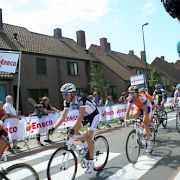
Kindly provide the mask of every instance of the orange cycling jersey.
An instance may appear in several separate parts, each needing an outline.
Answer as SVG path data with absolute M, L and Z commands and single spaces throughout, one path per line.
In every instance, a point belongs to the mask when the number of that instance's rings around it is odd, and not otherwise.
M 147 104 L 147 100 L 148 100 L 145 94 L 143 93 L 139 93 L 137 98 L 136 99 L 130 98 L 129 97 L 129 102 L 127 103 L 132 104 L 133 104 L 137 106 L 139 109 L 143 109 L 143 106 Z
M 149 100 L 152 105 L 154 104 L 154 100 L 152 96 L 150 94 L 146 93 L 145 94 L 146 98 Z

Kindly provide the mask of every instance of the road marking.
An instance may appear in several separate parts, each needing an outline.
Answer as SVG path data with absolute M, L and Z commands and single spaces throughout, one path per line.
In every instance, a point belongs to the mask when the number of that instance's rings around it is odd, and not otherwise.
M 36 159 L 38 159 L 44 156 L 48 155 L 53 154 L 53 152 L 57 149 L 51 149 L 49 150 L 48 150 L 38 153 L 28 156 L 18 159 L 13 161 L 7 162 L 2 163 L 1 166 L 1 167 L 6 168 L 10 166 L 18 163 L 22 163 Z
M 175 175 L 174 173 L 173 176 L 168 180 L 180 180 L 180 168 L 178 168 L 176 172 L 175 171 Z
M 10 162 L 8 162 L 0 165 L 4 168 L 4 169 L 8 167 L 13 164 L 20 163 L 32 160 L 36 158 L 39 158 L 49 154 L 51 154 L 55 151 L 53 150 L 49 150 L 42 152 L 35 155 L 30 156 L 23 158 Z M 17 180 L 18 180 L 20 176 L 23 180 L 24 179 L 29 176 L 31 176 L 31 174 L 29 171 L 25 170 L 19 170 L 18 172 L 14 172 L 9 176 L 7 176 L 11 179 L 12 179 L 16 180 L 16 178 L 17 176 Z M 53 175 L 52 179 L 58 179 L 58 180 L 60 179 L 58 178 L 63 176 L 63 179 L 69 179 L 68 176 L 69 175 L 70 175 L 73 170 L 74 166 L 67 169 L 68 170 L 61 172 L 63 173 L 57 173 Z M 33 167 L 36 171 L 38 173 L 45 170 L 46 172 L 49 160 L 39 163 L 37 161 L 37 164 L 35 165 L 33 165 Z M 84 174 L 85 169 L 82 168 L 80 164 L 78 164 L 78 169 L 76 177 Z M 113 153 L 111 152 L 110 151 L 108 160 L 110 160 L 122 154 L 120 153 Z M 53 162 L 53 167 L 58 165 L 60 161 L 61 156 L 58 157 L 57 156 Z M 72 157 L 69 158 L 72 159 Z M 100 161 L 102 160 L 100 159 L 99 159 Z
M 58 173 L 55 174 L 50 178 L 54 180 L 59 180 L 61 176 L 62 177 L 64 178 L 62 179 L 71 179 L 71 177 L 68 177 L 71 175 L 74 168 L 74 166 L 67 169 L 68 170 Z M 84 174 L 85 173 L 85 169 L 81 167 L 81 166 L 78 162 L 77 175 L 76 173 L 76 178 Z M 114 158 L 122 154 L 120 153 L 114 153 L 110 152 L 109 155 L 108 161 L 109 161 Z
M 121 180 L 136 180 L 140 179 L 143 175 L 153 167 L 162 157 L 152 156 L 143 155 L 141 156 L 140 156 L 136 164 L 135 165 L 131 164 L 129 164 L 124 167 L 108 178 L 106 179 L 109 180 L 116 180 L 114 179 Z
M 172 118 L 169 118 L 166 120 L 171 121 L 176 120 L 176 117 Z

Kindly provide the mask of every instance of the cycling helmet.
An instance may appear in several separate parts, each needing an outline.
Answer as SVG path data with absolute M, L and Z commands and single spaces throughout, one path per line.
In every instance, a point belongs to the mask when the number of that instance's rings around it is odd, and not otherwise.
M 163 4 L 165 9 L 169 14 L 171 16 L 174 18 L 176 18 L 180 19 L 180 0 L 161 0 L 161 1 Z
M 180 89 L 180 84 L 177 84 L 176 89 Z
M 161 84 L 156 84 L 155 87 L 155 89 L 161 89 L 162 88 Z
M 138 88 L 135 86 L 130 86 L 128 89 L 129 94 L 130 93 L 132 93 L 136 92 L 137 93 L 138 92 Z
M 65 83 L 67 84 L 62 85 L 60 89 L 60 90 L 62 93 L 67 92 L 68 93 L 72 92 L 76 92 L 76 86 L 72 83 Z
M 141 88 L 140 87 L 139 92 L 146 92 L 146 89 L 145 88 Z

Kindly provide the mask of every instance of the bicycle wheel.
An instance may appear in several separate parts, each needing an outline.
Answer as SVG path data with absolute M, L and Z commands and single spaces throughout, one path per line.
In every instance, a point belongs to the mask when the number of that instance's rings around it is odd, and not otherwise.
M 161 117 L 161 122 L 164 128 L 166 128 L 168 118 L 167 117 L 167 112 L 165 111 L 163 111 Z
M 156 125 L 157 129 L 160 125 L 159 116 L 157 113 L 154 113 L 153 116 L 153 123 Z
M 157 139 L 157 133 L 158 129 L 157 124 L 151 123 L 149 128 L 150 128 L 151 135 L 150 133 L 151 137 L 152 142 L 153 140 L 154 145 Z
M 138 138 L 137 140 L 136 131 L 134 128 L 129 134 L 126 141 L 126 155 L 129 162 L 134 164 L 136 163 L 140 153 L 140 142 L 141 142 Z
M 39 180 L 39 177 L 37 173 L 33 167 L 31 165 L 23 163 L 18 163 L 20 164 L 16 164 L 9 167 L 5 170 L 5 174 L 8 179 L 13 180 Z
M 48 180 L 59 179 L 57 180 L 63 179 L 70 180 L 74 180 L 77 172 L 77 158 L 74 152 L 75 151 L 69 150 L 65 147 L 60 147 L 53 153 L 48 163 L 47 172 L 47 176 Z
M 176 114 L 176 128 L 179 133 L 180 133 L 180 110 L 178 110 Z
M 103 136 L 96 136 L 94 139 L 94 161 L 95 165 L 94 169 L 95 171 L 99 171 L 103 170 L 103 169 L 105 166 L 108 160 L 109 154 L 109 145 L 107 139 Z

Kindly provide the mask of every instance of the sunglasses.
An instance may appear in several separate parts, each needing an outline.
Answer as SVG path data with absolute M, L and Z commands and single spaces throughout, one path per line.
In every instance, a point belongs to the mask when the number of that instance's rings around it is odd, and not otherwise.
M 66 92 L 62 93 L 63 96 L 67 96 L 71 94 L 70 92 Z

